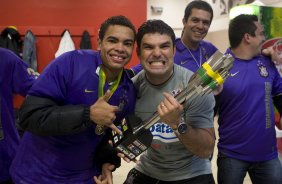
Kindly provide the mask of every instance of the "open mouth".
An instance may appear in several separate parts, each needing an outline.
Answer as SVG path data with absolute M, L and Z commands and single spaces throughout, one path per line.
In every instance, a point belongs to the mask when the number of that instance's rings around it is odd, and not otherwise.
M 155 61 L 149 61 L 149 64 L 155 66 L 161 66 L 165 65 L 166 62 L 164 61 L 159 60 Z
M 202 32 L 198 31 L 194 31 L 195 36 L 199 37 L 203 37 L 205 34 L 205 32 L 200 31 Z
M 122 62 L 127 58 L 125 56 L 111 55 L 109 56 L 116 62 Z

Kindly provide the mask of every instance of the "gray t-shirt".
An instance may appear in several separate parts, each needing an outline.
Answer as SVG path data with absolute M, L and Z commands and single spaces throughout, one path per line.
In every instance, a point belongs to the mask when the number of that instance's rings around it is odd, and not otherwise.
M 209 159 L 203 159 L 197 156 L 196 156 L 186 149 L 176 136 L 170 126 L 159 121 L 150 128 L 150 130 L 153 136 L 153 140 L 150 148 L 140 156 L 140 163 L 135 166 L 137 170 L 149 176 L 160 180 L 169 181 L 173 181 L 187 179 L 201 175 L 211 173 L 211 164 Z M 193 73 L 186 69 L 177 65 L 174 65 L 174 72 L 172 77 L 168 81 L 161 85 L 153 85 L 146 80 L 144 70 L 132 79 L 138 92 L 137 97 L 137 101 L 134 113 L 144 121 L 148 120 L 157 109 L 158 104 L 163 100 L 163 92 L 168 92 L 174 95 L 178 94 L 183 88 L 187 86 L 189 80 Z M 189 123 L 190 126 L 197 128 L 209 128 L 213 127 L 213 110 L 215 102 L 213 95 L 206 95 L 202 96 L 198 96 L 185 102 L 185 121 Z

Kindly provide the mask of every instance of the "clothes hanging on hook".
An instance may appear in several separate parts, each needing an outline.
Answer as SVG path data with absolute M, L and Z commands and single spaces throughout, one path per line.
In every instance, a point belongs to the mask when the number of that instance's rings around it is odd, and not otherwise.
M 75 50 L 75 48 L 74 43 L 71 37 L 70 32 L 66 29 L 65 29 L 62 34 L 62 37 L 60 41 L 59 47 L 56 53 L 55 52 L 55 57 L 57 57 L 66 52 L 70 51 Z
M 1 32 L 0 39 L 0 47 L 8 49 L 12 51 L 17 55 L 20 57 L 22 57 L 22 41 L 20 37 L 20 35 L 16 27 L 14 26 L 8 26 Z
M 32 32 L 31 30 L 27 30 L 25 36 L 23 44 L 23 52 L 22 56 L 25 63 L 36 72 L 37 72 L 37 63 L 36 46 L 36 38 Z
M 85 31 L 83 32 L 80 44 L 80 49 L 92 49 L 91 38 L 89 32 L 87 30 L 83 30 Z

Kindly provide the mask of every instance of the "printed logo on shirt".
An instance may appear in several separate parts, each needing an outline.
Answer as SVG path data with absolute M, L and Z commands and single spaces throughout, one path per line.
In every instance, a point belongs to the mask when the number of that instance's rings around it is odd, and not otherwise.
M 122 112 L 128 103 L 128 97 L 129 99 L 128 95 L 128 91 L 126 90 L 124 90 L 124 91 L 120 97 L 118 108 L 118 113 Z
M 230 76 L 233 77 L 235 76 L 240 72 L 238 71 L 234 73 L 230 73 Z
M 181 89 L 176 89 L 172 91 L 172 94 L 174 97 L 182 91 L 183 87 L 179 88 Z
M 174 142 L 178 142 L 179 140 L 176 136 L 171 127 L 164 123 L 155 123 L 150 129 L 151 132 L 153 136 L 153 139 L 156 139 L 163 142 L 168 143 Z
M 187 61 L 186 59 L 185 61 L 181 61 L 180 64 L 182 65 L 186 63 Z
M 259 67 L 260 71 L 260 75 L 263 77 L 268 77 L 268 72 L 265 66 L 261 66 Z
M 87 88 L 83 91 L 86 93 L 91 93 L 96 91 L 88 90 Z
M 264 63 L 259 59 L 257 63 L 257 65 L 260 71 L 260 75 L 263 77 L 268 77 L 268 72 L 266 67 Z
M 35 79 L 37 79 L 40 74 L 37 72 L 36 72 L 31 68 L 27 68 L 27 71 L 29 75 L 34 76 Z

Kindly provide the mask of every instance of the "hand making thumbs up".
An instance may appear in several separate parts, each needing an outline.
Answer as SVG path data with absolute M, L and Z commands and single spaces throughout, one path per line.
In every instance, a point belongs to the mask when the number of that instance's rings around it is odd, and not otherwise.
M 105 94 L 105 95 L 99 98 L 94 104 L 90 106 L 90 119 L 95 123 L 99 125 L 103 125 L 104 126 L 109 127 L 115 131 L 119 134 L 122 134 L 120 130 L 113 124 L 113 122 L 116 118 L 116 117 L 115 113 L 118 111 L 118 107 L 116 106 L 111 105 L 107 102 L 110 98 L 111 97 L 111 93 L 109 89 Z

